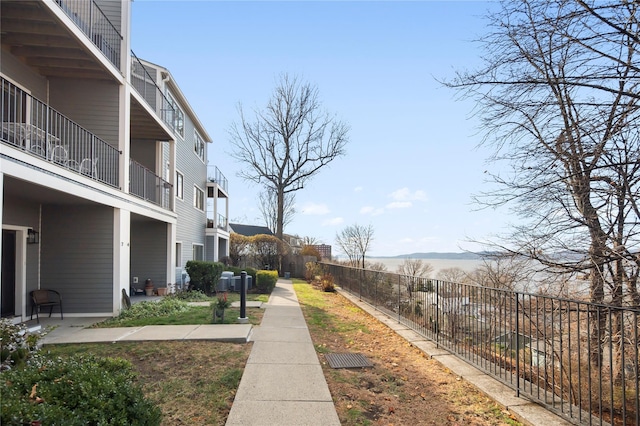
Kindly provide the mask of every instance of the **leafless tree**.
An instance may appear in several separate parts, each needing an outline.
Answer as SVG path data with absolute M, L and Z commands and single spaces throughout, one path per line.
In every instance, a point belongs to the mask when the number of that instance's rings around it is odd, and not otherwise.
M 405 258 L 402 264 L 398 265 L 396 272 L 399 274 L 404 275 L 415 277 L 424 277 L 428 275 L 433 272 L 433 268 L 431 264 L 425 262 L 421 259 Z
M 336 235 L 336 244 L 340 247 L 343 252 L 349 259 L 350 264 L 355 267 L 360 267 L 365 268 L 365 257 L 370 245 L 373 240 L 374 230 L 371 225 L 363 226 L 357 224 L 348 226 Z
M 303 83 L 297 78 L 283 74 L 267 106 L 262 110 L 254 110 L 254 118 L 247 117 L 241 105 L 237 106 L 240 117 L 239 123 L 233 123 L 229 129 L 230 141 L 234 149 L 232 156 L 247 166 L 238 174 L 242 178 L 260 184 L 274 191 L 276 195 L 276 218 L 275 235 L 282 240 L 285 220 L 285 196 L 303 188 L 305 183 L 333 160 L 344 154 L 349 126 L 327 112 L 322 111 L 317 88 L 309 83 Z
M 436 277 L 441 280 L 456 283 L 464 283 L 467 278 L 467 273 L 459 267 L 453 267 L 449 268 L 445 268 L 439 271 Z
M 278 210 L 277 193 L 272 187 L 266 187 L 264 191 L 260 192 L 259 197 L 259 209 L 262 215 L 264 222 L 269 229 L 273 232 L 276 231 L 278 219 Z M 288 193 L 284 195 L 283 224 L 283 229 L 292 221 L 296 212 L 295 205 L 295 193 Z
M 461 72 L 448 85 L 460 90 L 462 95 L 478 100 L 478 114 L 487 133 L 483 143 L 495 149 L 491 160 L 508 164 L 508 171 L 487 174 L 498 187 L 495 191 L 479 195 L 476 200 L 490 206 L 509 204 L 523 219 L 522 226 L 497 245 L 507 252 L 538 261 L 552 272 L 589 274 L 590 280 L 590 301 L 617 306 L 640 303 L 637 285 L 640 266 L 640 210 L 637 203 L 640 186 L 640 83 L 638 1 L 525 0 L 501 3 L 501 10 L 489 16 L 491 32 L 480 41 L 485 51 L 485 66 L 473 72 Z M 590 358 L 594 365 L 601 365 L 602 355 L 599 343 L 605 339 L 606 315 L 593 315 L 590 326 L 593 351 Z M 614 331 L 622 322 L 614 319 Z

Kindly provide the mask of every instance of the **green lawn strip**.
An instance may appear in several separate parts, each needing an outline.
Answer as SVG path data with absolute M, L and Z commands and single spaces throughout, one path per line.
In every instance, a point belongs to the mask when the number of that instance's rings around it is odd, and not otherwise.
M 355 331 L 359 331 L 369 333 L 369 330 L 362 324 L 349 321 L 343 321 L 339 318 L 327 312 L 327 308 L 332 297 L 340 297 L 334 293 L 324 293 L 319 291 L 303 280 L 297 279 L 293 279 L 294 290 L 297 296 L 303 310 L 308 316 L 307 320 L 309 327 L 316 327 L 323 330 L 341 333 L 347 333 Z

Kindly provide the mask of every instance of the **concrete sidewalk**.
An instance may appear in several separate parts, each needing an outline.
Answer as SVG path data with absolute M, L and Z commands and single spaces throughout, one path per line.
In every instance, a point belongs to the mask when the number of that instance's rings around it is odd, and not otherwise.
M 271 296 L 260 326 L 255 328 L 251 339 L 254 343 L 227 421 L 225 425 L 341 425 L 338 416 L 304 318 L 291 282 L 287 280 L 279 280 Z

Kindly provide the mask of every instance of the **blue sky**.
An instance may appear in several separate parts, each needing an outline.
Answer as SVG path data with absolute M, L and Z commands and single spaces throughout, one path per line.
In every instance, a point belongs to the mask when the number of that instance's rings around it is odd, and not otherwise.
M 370 255 L 381 256 L 418 252 L 476 250 L 482 247 L 468 240 L 481 240 L 501 231 L 509 219 L 505 211 L 479 210 L 472 203 L 471 194 L 490 189 L 484 182 L 488 151 L 476 148 L 482 136 L 472 115 L 473 102 L 456 100 L 456 94 L 435 80 L 450 77 L 455 70 L 478 65 L 481 53 L 472 41 L 487 31 L 482 16 L 491 3 L 476 1 L 353 1 L 283 1 L 236 1 L 134 0 L 132 7 L 132 50 L 140 57 L 169 69 L 214 141 L 209 147 L 209 163 L 218 166 L 229 180 L 231 222 L 263 225 L 256 198 L 260 188 L 235 176 L 242 166 L 228 155 L 231 149 L 227 132 L 232 122 L 238 120 L 238 102 L 247 110 L 266 106 L 280 73 L 290 73 L 317 86 L 323 107 L 351 126 L 346 156 L 336 159 L 296 195 L 297 215 L 284 232 L 313 237 L 335 248 L 335 234 L 351 224 L 373 225 L 375 232 Z

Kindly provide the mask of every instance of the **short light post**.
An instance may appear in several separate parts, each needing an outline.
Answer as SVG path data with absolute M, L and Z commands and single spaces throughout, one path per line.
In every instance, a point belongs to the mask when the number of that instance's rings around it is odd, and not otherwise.
M 241 283 L 240 296 L 240 316 L 237 321 L 242 324 L 248 323 L 248 319 L 246 315 L 246 303 L 247 281 L 247 275 L 246 271 L 242 271 L 241 274 L 240 285 Z

